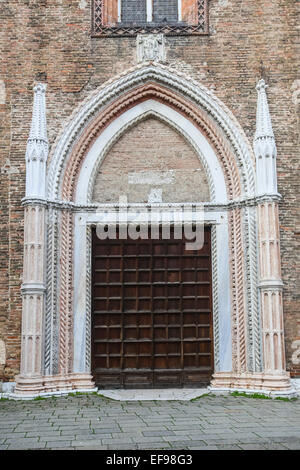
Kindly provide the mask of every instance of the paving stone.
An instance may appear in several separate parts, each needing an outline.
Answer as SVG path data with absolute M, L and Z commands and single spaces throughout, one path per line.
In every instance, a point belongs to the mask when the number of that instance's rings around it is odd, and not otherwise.
M 26 443 L 26 441 L 22 441 L 24 442 L 16 444 L 12 444 L 9 446 L 9 450 L 23 450 L 40 449 L 44 449 L 46 445 L 46 443 L 44 442 Z
M 77 447 L 83 447 L 87 446 L 87 445 L 91 447 L 95 446 L 99 447 L 100 446 L 104 447 L 103 446 L 107 447 L 107 444 L 103 444 L 101 440 L 102 439 L 93 439 L 89 440 L 83 439 L 79 439 L 77 440 L 73 440 L 71 441 L 71 445 Z
M 106 439 L 101 439 L 102 444 L 105 444 L 110 445 L 114 443 L 122 445 L 123 444 L 128 444 L 133 443 L 133 440 L 131 438 L 127 437 L 122 437 L 124 438 Z
M 39 430 L 32 432 L 27 432 L 26 434 L 26 438 L 29 437 L 51 436 L 60 435 L 60 431 L 57 429 L 50 429 L 48 430 L 43 430 L 39 431 Z
M 151 449 L 149 450 L 171 449 L 172 447 L 169 443 L 165 442 L 154 442 L 149 444 L 145 443 L 137 444 L 137 446 L 136 448 L 140 450 L 144 450 Z
M 105 434 L 95 434 L 85 435 L 79 434 L 74 437 L 75 440 L 82 440 L 86 441 L 91 440 L 96 440 L 100 443 L 101 439 L 111 439 L 115 437 L 111 434 L 107 433 Z M 125 436 L 122 433 L 121 437 Z
M 13 444 L 20 445 L 24 442 L 27 445 L 31 444 L 36 443 L 40 440 L 39 439 L 38 437 L 27 438 L 25 437 L 23 438 L 19 437 L 15 437 L 13 434 L 11 437 L 6 439 L 5 442 L 5 444 Z
M 0 450 L 7 450 L 9 447 L 9 445 L 5 444 L 0 444 Z
M 266 443 L 265 446 L 268 450 L 285 450 L 288 448 L 282 443 Z M 298 448 L 300 449 L 300 445 Z
M 1 422 L 3 430 L 1 436 L 0 445 L 8 449 L 18 446 L 23 449 L 27 449 L 31 446 L 43 447 L 47 443 L 46 448 L 91 448 L 128 449 L 161 449 L 166 448 L 179 449 L 240 448 L 250 446 L 261 446 L 272 449 L 300 449 L 300 437 L 299 420 L 295 419 L 300 402 L 280 403 L 259 400 L 241 399 L 236 406 L 236 398 L 204 398 L 198 402 L 172 402 L 172 406 L 166 406 L 161 402 L 151 402 L 147 406 L 142 402 L 123 402 L 121 407 L 118 402 L 108 402 L 100 397 L 92 398 L 72 397 L 72 400 L 64 398 L 56 400 L 57 407 L 53 408 L 43 401 L 43 409 L 36 408 L 39 403 L 24 402 L 22 407 L 16 407 L 14 402 L 5 402 L 5 423 Z M 4 413 L 0 413 L 0 421 L 3 417 Z M 0 403 L 0 411 L 4 405 Z M 293 419 L 292 426 L 289 419 Z
M 85 446 L 84 444 L 80 447 L 76 447 L 78 446 L 72 447 L 72 449 L 77 450 L 92 450 L 90 451 L 99 450 L 107 450 L 108 448 L 108 446 L 98 445 L 100 446 L 94 445 L 96 446 L 90 446 L 87 442 Z
M 6 439 L 13 438 L 18 439 L 25 438 L 28 433 L 26 432 L 13 432 L 15 431 L 8 433 L 1 433 L 1 438 Z M 29 435 L 28 437 L 30 437 Z
M 258 430 L 256 434 L 262 438 L 270 437 L 280 437 L 282 436 L 294 438 L 296 439 L 297 437 L 296 433 L 294 431 L 290 432 L 286 431 L 283 433 L 284 432 L 270 431 L 264 431 Z M 299 434 L 298 435 L 299 437 Z
M 241 448 L 237 445 L 233 445 L 235 444 L 229 445 L 230 444 L 224 445 L 220 444 L 218 445 L 217 446 L 218 450 L 241 450 Z
M 70 440 L 75 439 L 75 436 L 67 436 L 56 435 L 52 436 L 41 436 L 40 438 L 40 442 L 50 442 L 66 441 Z
M 203 437 L 203 441 L 204 440 L 206 444 L 211 445 L 225 445 L 240 444 L 240 443 L 237 438 L 227 437 L 229 438 L 219 438 L 221 437 L 209 438 Z
M 60 448 L 71 447 L 71 441 L 63 441 L 55 440 L 57 441 L 52 441 L 46 442 L 46 448 L 53 448 L 57 449 Z
M 286 442 L 282 444 L 288 449 L 291 450 L 300 450 L 300 441 L 298 442 Z
M 167 437 L 163 440 L 168 441 L 171 446 L 176 446 L 176 447 L 180 446 L 184 446 L 185 448 L 191 446 L 205 446 L 206 444 L 207 443 L 202 440 L 186 440 L 176 441 L 170 440 Z
M 159 431 L 143 431 L 143 435 L 147 437 L 167 436 L 175 435 L 174 431 L 170 431 L 163 430 Z
M 134 450 L 138 449 L 137 445 L 133 444 L 112 444 L 107 446 L 108 448 L 108 450 Z
M 122 432 L 119 427 L 115 426 L 117 427 L 103 428 L 97 428 L 95 427 L 91 429 L 93 429 L 95 434 L 100 434 L 115 433 Z
M 242 444 L 238 444 L 241 449 L 246 450 L 266 450 L 266 446 L 262 444 L 256 443 L 257 444 L 253 443 L 246 444 L 240 443 Z
M 218 447 L 216 446 L 191 446 L 187 448 L 190 450 L 218 450 Z

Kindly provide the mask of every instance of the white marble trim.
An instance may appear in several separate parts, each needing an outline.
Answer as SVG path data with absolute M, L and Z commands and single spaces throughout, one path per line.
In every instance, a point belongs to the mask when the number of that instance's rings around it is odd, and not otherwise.
M 219 357 L 215 360 L 216 365 L 215 372 L 228 372 L 232 370 L 231 334 L 230 285 L 229 262 L 228 220 L 226 211 L 215 212 L 205 211 L 204 218 L 204 223 L 216 226 L 216 246 L 211 248 L 217 252 L 215 259 L 216 261 L 217 285 L 212 287 L 215 292 L 216 302 L 214 302 L 214 324 L 218 323 L 218 334 L 214 335 L 214 343 L 219 343 L 214 348 L 216 352 L 219 351 Z M 89 291 L 86 273 L 88 261 L 87 257 L 91 256 L 87 249 L 88 245 L 87 237 L 89 233 L 86 227 L 94 225 L 103 220 L 103 212 L 99 211 L 94 213 L 88 213 L 84 212 L 75 214 L 75 219 L 74 262 L 74 360 L 73 371 L 76 373 L 89 372 L 90 365 L 86 359 L 87 341 L 90 335 L 86 330 L 86 325 L 90 323 L 88 316 L 92 313 L 87 309 Z
M 121 390 L 103 390 L 99 389 L 97 393 L 111 399 L 121 401 L 174 401 L 172 400 L 181 401 L 189 401 L 193 399 L 197 398 L 209 393 L 209 391 L 207 388 L 203 388 L 199 389 L 195 388 L 196 389 L 143 389 Z

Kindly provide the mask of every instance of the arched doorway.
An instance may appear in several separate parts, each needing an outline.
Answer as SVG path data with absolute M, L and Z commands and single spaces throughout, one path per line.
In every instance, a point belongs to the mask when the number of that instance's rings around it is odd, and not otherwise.
M 101 221 L 114 202 L 105 202 L 103 191 L 100 200 L 94 198 L 101 166 L 120 139 L 142 122 L 151 119 L 162 123 L 183 139 L 197 158 L 209 192 L 209 200 L 200 201 L 204 208 L 204 223 L 211 228 L 211 283 L 212 289 L 214 378 L 213 385 L 220 388 L 233 387 L 287 389 L 289 384 L 284 368 L 284 357 L 276 354 L 276 360 L 264 364 L 263 353 L 272 356 L 272 352 L 262 348 L 261 334 L 263 326 L 260 311 L 258 268 L 258 218 L 260 205 L 277 219 L 272 207 L 274 196 L 269 205 L 257 193 L 254 154 L 239 124 L 230 112 L 212 93 L 189 78 L 179 75 L 167 67 L 155 64 L 148 64 L 134 68 L 96 91 L 73 116 L 58 139 L 50 155 L 47 172 L 46 193 L 35 198 L 28 196 L 27 225 L 37 224 L 36 212 L 32 212 L 32 206 L 38 207 L 47 233 L 46 247 L 39 239 L 39 250 L 44 252 L 46 274 L 38 286 L 32 283 L 24 286 L 24 319 L 31 305 L 39 305 L 36 310 L 43 321 L 35 338 L 24 326 L 23 357 L 36 354 L 39 358 L 34 367 L 24 367 L 17 383 L 17 393 L 74 389 L 90 389 L 94 386 L 91 374 L 91 296 L 92 228 Z M 276 338 L 277 349 L 282 351 L 282 332 L 279 327 Z M 142 198 L 134 204 L 144 208 L 147 204 Z M 263 283 L 263 287 L 277 289 L 277 284 Z M 171 199 L 167 204 L 171 207 L 179 203 Z M 194 194 L 192 206 L 198 205 Z M 164 202 L 158 204 L 164 213 Z M 180 194 L 179 204 L 185 204 Z M 38 342 L 32 347 L 34 338 Z M 276 297 L 277 305 L 281 298 Z

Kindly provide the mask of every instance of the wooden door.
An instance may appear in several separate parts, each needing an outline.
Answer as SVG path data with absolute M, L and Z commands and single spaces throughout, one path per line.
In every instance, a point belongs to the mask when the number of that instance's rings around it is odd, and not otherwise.
M 211 283 L 211 234 L 210 227 L 205 227 L 205 245 L 200 251 L 185 250 L 186 239 L 176 240 L 172 232 L 169 240 L 130 240 L 100 240 L 93 229 L 92 281 L 92 372 L 97 386 L 101 388 L 127 388 L 196 387 L 209 384 L 213 370 L 213 349 Z

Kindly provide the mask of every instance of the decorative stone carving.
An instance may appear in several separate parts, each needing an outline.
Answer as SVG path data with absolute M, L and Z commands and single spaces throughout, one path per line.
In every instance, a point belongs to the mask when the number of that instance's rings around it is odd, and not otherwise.
M 83 106 L 72 122 L 72 128 L 67 126 L 62 137 L 58 142 L 51 159 L 49 175 L 49 196 L 64 199 L 73 200 L 80 181 L 78 176 L 83 158 L 87 162 L 86 153 L 93 143 L 93 136 L 99 136 L 102 128 L 114 120 L 130 106 L 132 110 L 133 103 L 149 96 L 149 100 L 163 100 L 166 106 L 171 105 L 177 109 L 198 128 L 198 126 L 217 149 L 218 157 L 223 169 L 223 174 L 227 184 L 229 202 L 222 198 L 223 202 L 230 209 L 238 208 L 245 204 L 255 204 L 254 189 L 253 155 L 238 124 L 227 109 L 206 89 L 186 76 L 180 75 L 164 66 L 153 64 L 122 75 L 114 81 L 110 82 L 89 100 Z M 236 314 L 236 323 L 238 330 L 235 341 L 239 344 L 239 371 L 247 369 L 247 309 L 245 285 L 245 267 L 242 261 L 244 254 L 242 239 L 243 235 L 242 217 L 235 225 L 234 232 L 239 239 L 238 250 L 234 250 L 236 265 L 235 275 L 236 295 L 234 302 Z M 221 126 L 235 150 L 234 155 L 224 140 L 220 139 L 216 131 Z M 218 370 L 232 370 L 228 367 L 224 368 L 223 347 L 217 359 Z M 256 250 L 256 239 L 251 235 L 248 247 L 252 252 Z M 118 133 L 108 141 L 103 153 L 103 157 L 113 143 Z M 211 184 L 211 197 L 215 203 L 220 200 L 215 195 L 215 185 Z M 214 295 L 214 310 L 218 311 L 218 296 Z M 213 121 L 206 118 L 206 111 L 213 116 Z M 107 107 L 103 108 L 109 98 L 114 98 Z M 223 336 L 224 324 L 222 319 L 220 331 Z M 91 118 L 86 127 L 86 114 Z M 94 179 L 87 178 L 88 182 L 88 188 Z M 136 121 L 129 121 L 128 126 L 132 126 Z M 90 199 L 85 199 L 84 205 L 88 203 Z M 226 336 L 230 337 L 230 327 Z M 124 133 L 125 125 L 120 132 Z M 61 188 L 62 194 L 56 191 Z M 252 277 L 252 267 L 249 272 Z M 74 143 L 71 148 L 70 140 Z M 226 364 L 231 362 L 229 357 Z M 86 299 L 90 292 L 86 292 Z M 152 108 L 151 113 L 156 113 Z M 218 273 L 221 280 L 222 274 Z
M 259 268 L 260 277 L 258 286 L 260 293 L 261 329 L 263 357 L 262 372 L 250 374 L 242 369 L 240 374 L 215 373 L 212 383 L 214 387 L 226 389 L 234 388 L 270 390 L 276 393 L 291 393 L 292 389 L 289 375 L 286 371 L 285 360 L 283 323 L 282 288 L 280 257 L 279 226 L 278 205 L 277 201 L 276 146 L 266 94 L 266 83 L 261 79 L 257 86 L 258 95 L 257 114 L 257 125 L 254 140 L 254 148 L 256 159 L 257 181 Z M 254 372 L 259 371 L 260 366 L 257 352 L 260 341 L 259 337 L 260 333 L 253 325 L 253 320 L 258 320 L 257 314 L 254 310 L 249 318 L 251 330 L 248 340 L 250 349 L 250 368 Z M 246 243 L 250 240 L 251 234 L 255 229 L 252 221 L 246 231 L 247 236 Z M 248 302 L 250 294 L 254 298 L 254 289 L 248 281 Z M 255 262 L 255 257 L 248 248 L 248 252 L 252 259 L 252 266 Z M 246 222 L 250 223 L 250 212 L 246 216 Z M 248 265 L 250 269 L 249 258 Z
M 162 114 L 162 107 L 169 109 L 164 119 L 169 120 L 171 113 L 180 113 L 180 123 L 173 124 L 181 133 L 183 120 L 188 121 L 192 129 L 190 140 L 199 132 L 214 149 L 215 167 L 209 178 L 212 189 L 211 204 L 212 212 L 219 207 L 230 212 L 221 214 L 212 235 L 213 283 L 214 322 L 216 339 L 216 372 L 213 385 L 220 387 L 240 385 L 286 389 L 290 386 L 283 369 L 284 360 L 280 348 L 283 341 L 280 288 L 280 276 L 272 264 L 273 258 L 279 264 L 279 255 L 274 258 L 264 252 L 263 245 L 267 240 L 273 253 L 271 245 L 278 235 L 273 223 L 278 220 L 278 215 L 271 219 L 272 211 L 268 205 L 275 205 L 279 197 L 276 192 L 264 191 L 255 194 L 255 163 L 254 155 L 240 126 L 228 109 L 208 90 L 191 79 L 164 66 L 153 63 L 139 66 L 100 87 L 74 114 L 54 146 L 47 177 L 47 201 L 42 186 L 38 184 L 39 195 L 31 187 L 31 175 L 36 174 L 34 154 L 46 155 L 47 145 L 46 126 L 36 127 L 36 122 L 46 123 L 44 102 L 40 95 L 41 90 L 36 90 L 35 112 L 40 118 L 33 117 L 32 133 L 28 143 L 29 161 L 28 192 L 26 200 L 27 217 L 25 221 L 24 293 L 22 361 L 22 370 L 17 382 L 16 393 L 65 390 L 75 388 L 91 389 L 93 385 L 90 370 L 90 316 L 91 312 L 90 289 L 90 261 L 91 243 L 89 226 L 84 225 L 79 231 L 72 213 L 82 211 L 89 225 L 95 222 L 87 216 L 98 207 L 90 203 L 88 190 L 96 164 L 89 164 L 89 155 L 98 136 L 104 144 L 103 155 L 118 135 L 141 118 L 135 110 L 142 103 L 143 112 Z M 261 359 L 260 355 L 259 318 L 256 293 L 257 217 L 256 206 L 268 206 L 268 214 L 260 214 L 260 253 L 265 264 L 269 262 L 272 275 L 264 273 L 261 260 L 261 298 L 267 299 L 268 307 L 262 306 L 265 372 L 259 373 Z M 34 262 L 37 252 L 44 263 L 43 224 L 32 209 L 43 209 L 45 221 L 46 210 L 45 203 L 55 216 L 47 231 L 47 268 L 38 271 Z M 272 135 L 267 134 L 262 122 L 258 118 L 258 130 L 255 137 L 256 153 L 263 159 L 266 139 L 272 148 Z M 162 43 L 142 51 L 142 59 L 156 62 Z M 80 358 L 80 367 L 76 368 L 72 346 L 72 330 L 74 330 L 74 351 L 76 334 L 79 330 L 83 339 L 75 354 Z M 115 128 L 119 119 L 125 121 L 115 135 L 110 133 L 106 143 L 102 133 L 113 121 Z M 45 330 L 41 329 L 43 322 L 44 271 L 47 272 L 47 300 Z M 84 181 L 86 192 L 84 197 L 77 199 L 77 192 L 82 194 L 80 183 L 85 171 L 91 171 Z M 40 346 L 45 341 L 45 371 L 40 366 Z M 272 307 L 276 318 L 271 337 L 268 323 Z M 266 109 L 266 97 L 262 86 L 259 109 Z M 74 308 L 76 296 L 84 299 L 83 308 Z M 211 164 L 211 158 L 204 152 L 204 166 L 206 170 Z M 133 117 L 126 122 L 125 113 L 130 110 Z M 265 231 L 269 223 L 272 227 L 265 238 Z M 199 156 L 203 141 L 200 145 L 195 143 Z M 252 211 L 242 210 L 243 206 L 252 206 Z M 230 306 L 230 280 L 232 284 L 232 297 Z M 76 276 L 84 281 L 79 286 Z M 230 239 L 231 257 L 229 251 L 228 235 Z M 36 348 L 33 357 L 31 345 Z
M 46 298 L 45 327 L 44 362 L 44 373 L 47 375 L 58 373 L 58 349 L 59 339 L 58 326 L 59 322 L 58 313 L 58 297 L 57 293 L 58 275 L 58 261 L 59 257 L 58 252 L 58 242 L 59 220 L 58 211 L 51 207 L 48 209 L 47 226 L 47 250 L 46 287 L 47 285 Z
M 60 326 L 59 343 L 59 370 L 62 375 L 66 375 L 72 371 L 70 362 L 72 356 L 71 352 L 72 338 L 71 332 L 72 318 L 72 278 L 70 275 L 70 266 L 73 266 L 72 257 L 73 246 L 72 233 L 73 218 L 70 211 L 63 211 L 61 217 L 61 227 L 60 246 L 61 250 L 60 255 L 61 264 L 60 269 L 60 277 L 61 281 L 60 288 L 60 315 L 59 322 Z
M 246 338 L 247 334 L 246 323 L 245 286 L 244 253 L 244 245 L 242 225 L 242 209 L 236 208 L 230 212 L 229 216 L 230 220 L 230 238 L 232 265 L 231 272 L 232 306 L 232 321 L 233 349 L 232 353 L 233 359 L 233 371 L 245 372 L 247 365 L 247 359 Z
M 281 276 L 278 203 L 270 199 L 258 203 L 258 233 L 260 277 L 259 285 L 260 293 L 262 327 L 263 361 L 264 373 L 268 376 L 281 376 L 283 382 L 287 382 L 290 375 L 286 372 L 284 342 L 282 292 L 283 285 Z M 254 141 L 254 145 L 257 167 L 257 194 L 268 194 L 273 195 L 277 193 L 276 146 L 266 94 L 266 85 L 264 80 L 260 80 L 257 86 L 258 94 L 257 117 L 257 126 Z
M 245 258 L 247 285 L 247 305 L 248 309 L 247 328 L 248 333 L 247 344 L 248 370 L 252 372 L 260 372 L 262 367 L 261 338 L 261 323 L 258 291 L 257 287 L 258 281 L 258 264 L 257 241 L 257 211 L 256 207 L 244 207 L 244 214 L 245 250 Z
M 41 389 L 42 385 L 43 362 L 42 358 L 44 338 L 45 275 L 45 240 L 46 210 L 44 201 L 46 188 L 46 162 L 48 154 L 48 145 L 46 123 L 46 117 L 45 96 L 46 86 L 40 83 L 34 87 L 34 97 L 32 121 L 26 152 L 26 198 L 39 198 L 39 202 L 33 200 L 27 204 L 25 208 L 24 231 L 24 249 L 23 268 L 22 301 L 21 366 L 20 375 L 16 377 L 16 394 L 30 394 Z
M 27 143 L 26 156 L 26 197 L 36 197 L 43 198 L 45 197 L 46 179 L 46 163 L 48 155 L 48 144 L 46 122 L 46 105 L 45 101 L 46 85 L 39 82 L 34 88 L 34 98 L 32 120 L 29 138 Z
M 256 130 L 254 138 L 254 149 L 256 157 L 257 189 L 257 194 L 277 194 L 277 189 L 276 158 L 277 152 L 275 140 L 271 122 L 271 120 L 267 98 L 266 91 L 267 86 L 264 80 L 260 80 L 257 86 L 258 96 Z
M 139 34 L 137 36 L 137 58 L 138 62 L 145 62 L 150 61 L 159 62 L 163 62 L 166 60 L 165 53 L 165 38 L 163 34 L 151 34 L 147 35 Z
M 162 188 L 152 188 L 149 193 L 148 198 L 148 202 L 149 204 L 156 203 L 161 203 L 162 201 Z

